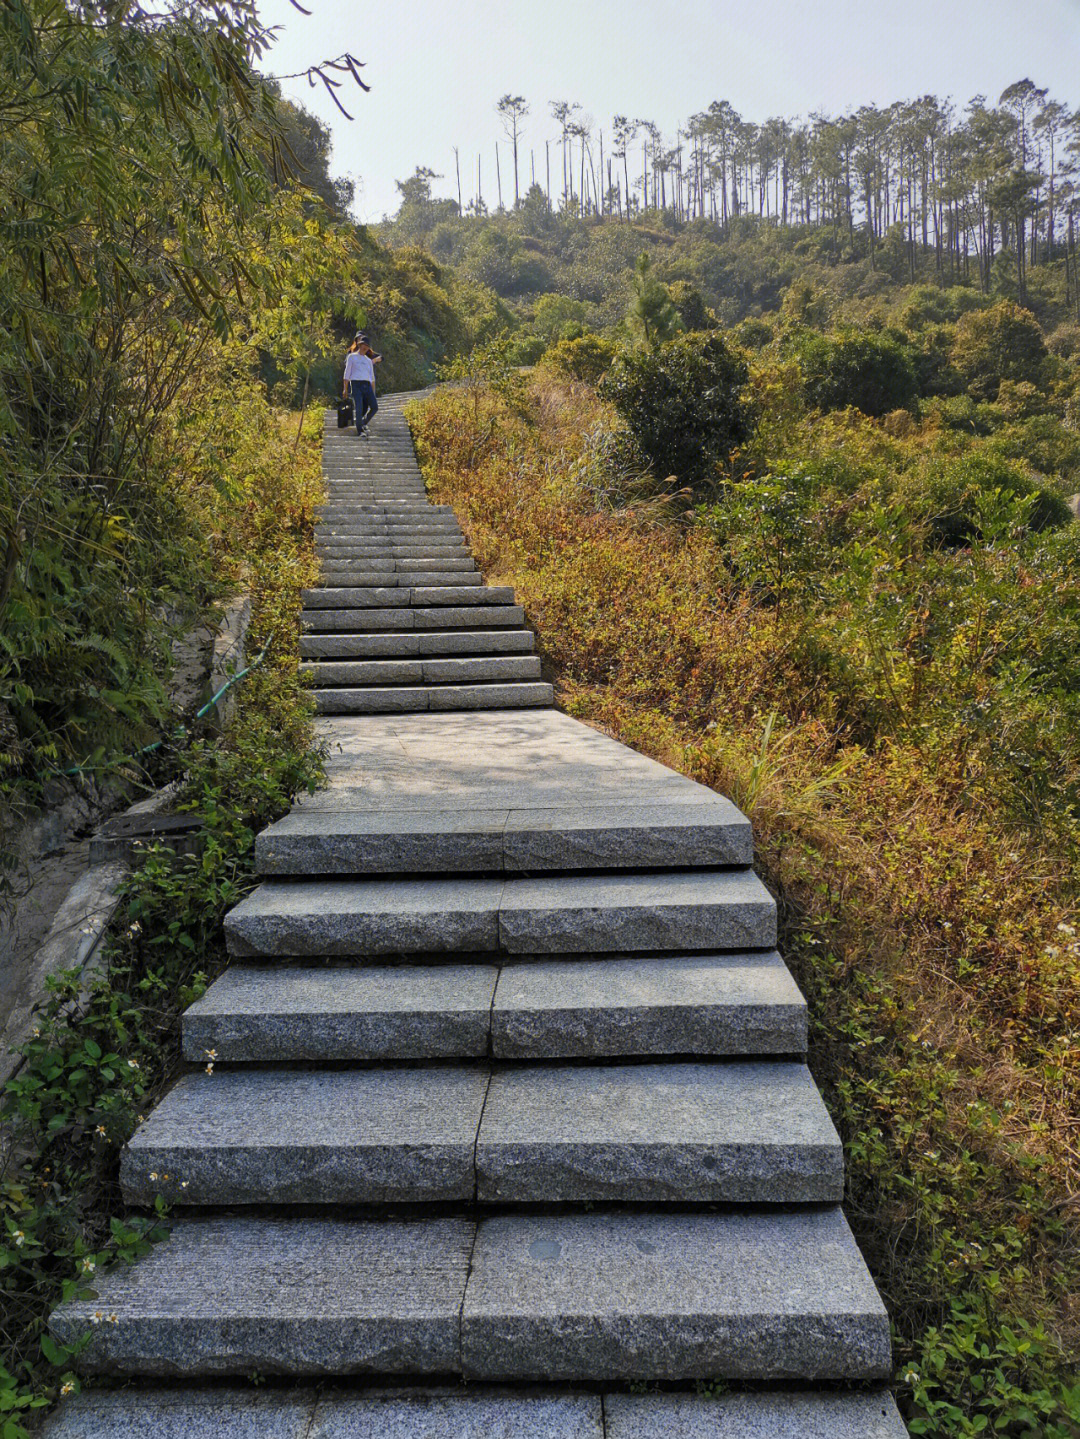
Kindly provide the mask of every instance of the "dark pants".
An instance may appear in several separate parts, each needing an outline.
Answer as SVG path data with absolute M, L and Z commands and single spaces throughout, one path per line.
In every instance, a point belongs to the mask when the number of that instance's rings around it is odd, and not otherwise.
M 373 416 L 377 413 L 378 408 L 374 386 L 369 382 L 361 380 L 350 380 L 357 434 L 359 435 Z

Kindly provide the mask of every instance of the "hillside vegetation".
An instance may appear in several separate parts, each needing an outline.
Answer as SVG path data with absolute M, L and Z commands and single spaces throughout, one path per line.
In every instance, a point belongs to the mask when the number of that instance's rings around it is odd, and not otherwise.
M 101 775 L 175 725 L 166 696 L 171 638 L 225 588 L 243 584 L 251 556 L 250 517 L 258 511 L 266 478 L 249 466 L 252 432 L 275 424 L 266 403 L 295 410 L 338 389 L 344 342 L 360 322 L 378 329 L 387 349 L 385 380 L 391 387 L 423 384 L 436 363 L 470 341 L 431 260 L 421 252 L 388 252 L 347 217 L 348 188 L 329 179 L 327 132 L 258 77 L 253 67 L 270 40 L 248 5 L 225 3 L 212 19 L 188 6 L 76 8 L 46 0 L 14 0 L 0 9 L 0 824 L 40 797 L 52 776 L 70 770 Z
M 509 215 L 438 216 L 425 241 L 492 294 L 491 340 L 454 369 L 465 385 L 418 405 L 412 420 L 434 497 L 456 507 L 487 577 L 516 586 L 540 635 L 564 707 L 733 797 L 754 819 L 761 868 L 781 900 L 784 950 L 812 1006 L 812 1064 L 848 1148 L 848 1212 L 895 1320 L 898 1392 L 913 1434 L 1064 1439 L 1080 1434 L 1078 1217 L 1080 1077 L 1080 533 L 1067 500 L 1080 489 L 1080 361 L 1071 258 L 1041 230 L 1020 303 L 1015 252 L 950 275 L 930 244 L 868 243 L 826 221 L 795 226 L 766 218 L 556 214 L 535 190 Z M 436 201 L 413 190 L 385 235 L 391 240 Z

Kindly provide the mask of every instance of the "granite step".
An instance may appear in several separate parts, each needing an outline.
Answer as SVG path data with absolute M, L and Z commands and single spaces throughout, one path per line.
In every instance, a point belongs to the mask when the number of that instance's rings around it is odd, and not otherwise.
M 305 609 L 301 615 L 301 629 L 307 632 L 354 633 L 465 630 L 473 630 L 483 627 L 507 629 L 523 626 L 525 619 L 524 610 L 511 601 L 478 607 L 430 607 L 415 606 L 392 609 Z
M 777 952 L 750 953 L 520 963 L 329 967 L 284 963 L 274 965 L 234 963 L 183 1016 L 183 1054 L 190 1063 L 205 1064 L 212 1053 L 222 1063 L 401 1061 L 494 1057 L 518 1060 L 660 1056 L 800 1056 L 807 1050 L 806 1003 Z
M 476 1200 L 482 1204 L 574 1203 L 606 1201 L 657 1204 L 815 1204 L 840 1202 L 844 1184 L 842 1146 L 808 1070 L 799 1061 L 734 1061 L 488 1070 L 486 1066 L 341 1070 L 219 1070 L 184 1076 L 140 1126 L 122 1153 L 121 1180 L 127 1202 L 151 1206 L 157 1197 L 186 1206 L 272 1204 L 417 1204 Z
M 462 573 L 476 573 L 475 561 L 469 555 L 437 554 L 426 556 L 399 556 L 385 548 L 377 551 L 355 553 L 347 551 L 328 550 L 322 553 L 321 560 L 324 568 L 352 563 L 355 568 L 401 574 L 414 574 L 434 571 Z
M 475 1381 L 644 1382 L 715 1380 L 811 1383 L 884 1380 L 892 1364 L 888 1319 L 841 1211 L 832 1207 L 783 1212 L 607 1213 L 403 1220 L 218 1216 L 174 1221 L 171 1235 L 133 1266 L 121 1266 L 95 1280 L 96 1297 L 63 1303 L 51 1316 L 50 1329 L 59 1343 L 88 1342 L 76 1361 L 83 1372 L 183 1377 L 250 1374 L 463 1376 Z
M 487 681 L 522 680 L 538 679 L 541 673 L 540 660 L 534 655 L 495 656 L 339 661 L 304 661 L 299 666 L 300 675 L 314 688 L 403 684 L 471 684 Z
M 642 797 L 624 803 L 530 804 L 528 794 L 520 795 L 516 804 L 484 805 L 479 794 L 472 810 L 455 806 L 453 795 L 437 806 L 410 807 L 404 802 L 372 808 L 354 793 L 339 796 L 335 808 L 299 806 L 257 835 L 256 860 L 262 874 L 275 876 L 385 874 L 415 875 L 502 871 L 513 873 L 578 870 L 714 867 L 747 867 L 753 860 L 753 838 L 750 823 L 727 798 L 693 789 L 670 800 Z M 426 682 L 443 671 L 433 668 L 454 661 L 414 661 Z M 353 667 L 321 664 L 301 667 L 307 672 Z M 367 661 L 366 665 L 407 665 L 409 661 Z M 457 661 L 477 665 L 494 661 Z
M 540 1393 L 497 1387 L 340 1390 L 319 1395 L 307 1388 L 184 1388 L 92 1390 L 67 1399 L 45 1425 L 42 1439 L 197 1439 L 907 1439 L 892 1397 L 885 1391 L 738 1392 L 709 1396 L 686 1393 L 634 1395 L 616 1392 L 601 1395 L 548 1389 Z
M 317 713 L 321 715 L 357 715 L 402 714 L 432 711 L 463 711 L 508 709 L 551 706 L 554 698 L 552 686 L 547 682 L 522 680 L 471 684 L 447 684 L 423 687 L 395 686 L 364 688 L 335 688 L 312 691 Z
M 395 570 L 383 571 L 367 569 L 363 562 L 328 563 L 324 561 L 320 566 L 320 584 L 325 587 L 337 587 L 411 588 L 418 585 L 445 588 L 482 586 L 482 576 L 477 572 L 442 571 L 433 565 L 431 570 L 398 574 Z
M 532 653 L 536 637 L 528 630 L 465 631 L 457 632 L 407 632 L 399 634 L 349 635 L 302 635 L 300 641 L 300 656 L 305 659 L 348 659 L 407 658 L 413 656 L 503 654 Z
M 420 607 L 478 605 L 513 605 L 515 592 L 510 587 L 481 585 L 470 588 L 455 586 L 381 586 L 365 586 L 327 587 L 302 591 L 302 600 L 305 610 L 314 608 L 341 609 L 353 608 L 360 609 L 411 606 Z
M 776 941 L 776 903 L 753 871 L 716 869 L 657 873 L 622 872 L 521 878 L 280 880 L 263 883 L 229 912 L 224 922 L 230 953 L 237 956 L 330 957 L 452 953 L 565 954 L 772 949 Z

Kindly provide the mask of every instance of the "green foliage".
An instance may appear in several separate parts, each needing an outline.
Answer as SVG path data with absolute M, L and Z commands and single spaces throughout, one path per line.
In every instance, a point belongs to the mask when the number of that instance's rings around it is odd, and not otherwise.
M 533 329 L 550 344 L 562 339 L 572 339 L 580 336 L 587 316 L 587 308 L 583 302 L 562 295 L 546 294 L 539 299 L 534 308 L 532 322 Z
M 701 484 L 714 477 L 734 449 L 745 442 L 751 431 L 750 410 L 741 392 L 749 376 L 744 355 L 718 334 L 697 334 L 674 339 L 653 350 L 640 349 L 619 354 L 601 385 L 601 393 L 614 404 L 631 435 L 651 462 L 658 477 L 676 476 L 682 483 Z
M 261 647 L 274 634 L 265 662 L 239 685 L 236 717 L 221 739 L 196 738 L 172 757 L 181 787 L 180 805 L 200 817 L 199 853 L 179 860 L 164 846 L 153 845 L 124 884 L 118 918 L 92 975 L 71 972 L 55 980 L 0 1107 L 0 1117 L 11 1145 L 0 1189 L 0 1295 L 4 1316 L 0 1339 L 0 1400 L 4 1439 L 26 1439 L 21 1415 L 78 1385 L 72 1366 L 80 1346 L 58 1346 L 45 1333 L 45 1316 L 56 1303 L 76 1295 L 93 1298 L 95 1275 L 114 1263 L 131 1263 L 166 1234 L 166 1210 L 159 1197 L 154 1217 L 124 1220 L 117 1173 L 119 1150 L 176 1072 L 179 1061 L 179 1015 L 226 965 L 222 918 L 253 883 L 254 834 L 286 810 L 297 791 L 314 789 L 321 776 L 321 755 L 311 750 L 310 703 L 298 677 L 295 632 L 300 590 L 312 573 L 311 532 L 293 507 L 306 483 L 313 499 L 318 460 L 316 427 L 311 425 L 301 455 L 272 420 L 262 439 L 264 460 L 250 447 L 234 458 L 255 467 L 255 477 L 226 475 L 246 482 L 245 531 L 253 600 L 250 643 Z M 298 477 L 283 496 L 280 477 L 291 464 Z
M 759 865 L 782 901 L 783 951 L 811 1008 L 810 1062 L 844 1142 L 849 1166 L 846 1210 L 894 1321 L 898 1395 L 913 1432 L 948 1439 L 993 1432 L 1017 1439 L 1074 1439 L 1079 1429 L 1074 1298 L 1080 1279 L 1070 1195 L 1077 1191 L 1073 1124 L 1080 1098 L 1075 1038 L 1080 1019 L 1080 930 L 1075 913 L 1080 857 L 1080 526 L 1038 527 L 1033 479 L 997 452 L 1002 415 L 988 417 L 985 436 L 929 420 L 804 410 L 785 365 L 764 354 L 748 380 L 760 422 L 717 502 L 702 506 L 693 525 L 654 499 L 613 498 L 608 455 L 614 417 L 590 388 L 562 384 L 546 365 L 532 379 L 533 412 L 524 416 L 484 393 L 467 413 L 449 393 L 430 400 L 416 422 L 429 485 L 465 517 L 474 551 L 544 617 L 544 645 L 563 706 L 735 799 L 753 817 Z M 945 544 L 934 520 L 959 508 L 967 520 L 965 543 Z
M 632 331 L 648 346 L 653 347 L 666 343 L 684 326 L 668 288 L 653 276 L 651 258 L 647 252 L 641 252 L 631 282 L 631 298 L 628 315 Z
M 894 339 L 864 331 L 843 330 L 832 336 L 803 330 L 789 337 L 786 348 L 800 359 L 808 401 L 824 411 L 853 406 L 874 417 L 914 405 L 917 393 L 914 367 L 904 349 Z
M 1003 300 L 987 308 L 970 311 L 958 318 L 951 361 L 963 378 L 971 395 L 981 399 L 995 399 L 1002 380 L 1023 380 L 1038 377 L 1047 353 L 1041 330 L 1033 314 L 1010 300 Z
M 545 356 L 545 363 L 557 372 L 588 384 L 596 385 L 611 366 L 615 356 L 615 348 L 599 336 L 589 334 L 576 338 L 562 340 L 548 350 Z

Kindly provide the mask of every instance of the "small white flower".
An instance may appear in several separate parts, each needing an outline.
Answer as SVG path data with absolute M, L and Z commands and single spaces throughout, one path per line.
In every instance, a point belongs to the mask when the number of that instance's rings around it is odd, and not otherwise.
M 139 1071 L 140 1066 L 137 1060 L 129 1059 L 127 1063 L 130 1070 Z
M 81 1268 L 82 1272 L 88 1274 L 93 1273 L 96 1267 L 96 1261 L 92 1258 L 88 1256 L 81 1259 Z
M 156 1182 L 159 1176 L 157 1172 L 150 1172 L 149 1178 L 152 1182 Z
M 1068 937 L 1072 937 L 1076 934 L 1076 930 L 1074 926 L 1063 922 L 1056 926 L 1057 932 Z
M 34 1027 L 32 1034 L 33 1038 L 37 1038 L 41 1036 L 41 1031 L 40 1027 Z
M 919 1381 L 920 1376 L 917 1370 L 913 1368 L 909 1368 L 903 1375 L 903 1381 L 913 1388 Z
M 105 1127 L 99 1124 L 95 1130 L 96 1134 L 101 1137 L 107 1138 L 107 1131 Z
M 26 1239 L 25 1233 L 21 1230 L 15 1230 L 12 1235 L 12 1239 L 16 1246 L 21 1248 L 24 1244 Z
M 206 1065 L 205 1070 L 206 1075 L 213 1075 L 214 1067 L 212 1061 Z
M 75 1387 L 74 1383 L 70 1381 L 66 1381 L 60 1388 L 60 1393 L 61 1397 L 65 1397 L 74 1392 Z
M 104 1317 L 103 1311 L 96 1311 L 89 1317 L 89 1322 L 95 1326 L 101 1323 Z
M 107 1316 L 107 1322 L 114 1325 L 118 1325 L 119 1323 L 118 1315 L 114 1313 Z
M 211 1062 L 217 1059 L 217 1053 L 216 1049 L 206 1049 L 204 1052 L 207 1057 Z

